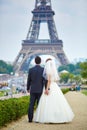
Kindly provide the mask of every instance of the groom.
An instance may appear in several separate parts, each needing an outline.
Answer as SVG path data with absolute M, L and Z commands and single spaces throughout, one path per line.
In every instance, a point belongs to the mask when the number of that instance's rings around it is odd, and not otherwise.
M 40 97 L 42 93 L 43 87 L 43 83 L 44 79 L 43 76 L 43 72 L 44 68 L 40 66 L 41 60 L 42 59 L 38 56 L 36 56 L 35 61 L 36 65 L 30 69 L 29 70 L 27 82 L 27 90 L 30 94 L 30 102 L 28 112 L 28 116 L 29 122 L 32 122 L 34 109 L 35 102 L 37 101 L 37 105 L 38 104 Z

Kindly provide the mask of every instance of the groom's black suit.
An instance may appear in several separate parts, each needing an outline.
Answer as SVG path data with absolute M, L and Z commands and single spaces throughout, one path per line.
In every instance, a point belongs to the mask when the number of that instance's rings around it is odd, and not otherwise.
M 27 90 L 31 91 L 30 92 L 30 101 L 28 113 L 29 122 L 32 122 L 33 116 L 34 106 L 36 99 L 38 104 L 40 97 L 42 93 L 44 83 L 43 85 L 44 78 L 43 77 L 43 73 L 44 67 L 43 69 L 40 65 L 36 65 L 36 66 L 30 69 L 28 75 L 27 86 Z

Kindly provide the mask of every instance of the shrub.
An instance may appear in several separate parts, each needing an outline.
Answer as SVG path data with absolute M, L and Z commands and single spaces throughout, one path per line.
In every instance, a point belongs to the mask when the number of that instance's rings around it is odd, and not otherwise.
M 63 88 L 61 89 L 64 95 L 65 94 L 69 91 L 69 88 Z
M 26 97 L 17 98 L 13 98 L 5 100 L 0 100 L 0 126 L 3 126 L 7 123 L 13 121 L 11 120 L 16 120 L 23 116 L 23 115 L 27 114 L 29 102 L 29 96 L 24 96 Z

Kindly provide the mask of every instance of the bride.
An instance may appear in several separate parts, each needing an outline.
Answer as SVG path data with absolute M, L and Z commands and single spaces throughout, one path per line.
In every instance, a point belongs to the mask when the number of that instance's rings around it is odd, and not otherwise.
M 46 60 L 46 62 L 44 70 L 44 74 L 43 74 L 48 82 L 47 81 L 47 85 L 46 90 L 44 86 L 43 92 L 41 97 L 37 108 L 34 114 L 33 122 L 34 120 L 34 122 L 47 123 L 60 123 L 71 122 L 74 116 L 74 113 L 73 113 L 71 108 L 68 103 L 63 94 L 57 83 L 59 79 L 59 78 L 56 67 L 55 62 L 51 59 L 50 58 Z

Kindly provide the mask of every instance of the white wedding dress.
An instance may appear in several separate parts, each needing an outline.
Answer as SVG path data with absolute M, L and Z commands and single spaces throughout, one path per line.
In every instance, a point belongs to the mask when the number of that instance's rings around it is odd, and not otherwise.
M 74 116 L 74 114 L 71 108 L 63 94 L 61 90 L 57 84 L 57 83 L 52 81 L 50 85 L 49 95 L 47 95 L 44 93 L 45 89 L 43 89 L 43 92 L 41 97 L 37 108 L 34 114 L 33 122 L 34 120 L 34 122 L 47 123 L 60 123 L 71 122 Z
M 46 86 L 50 88 L 48 96 L 43 92 L 45 92 L 45 88 L 44 87 L 42 95 L 41 97 L 37 108 L 34 114 L 34 116 L 33 121 L 43 123 L 60 123 L 71 122 L 74 116 L 74 113 L 73 113 L 71 108 L 63 94 L 61 90 L 55 81 L 58 81 L 59 80 L 59 76 L 58 75 L 56 66 L 53 60 L 48 59 L 46 62 L 43 74 L 43 77 L 49 81 L 51 81 L 50 86 Z

